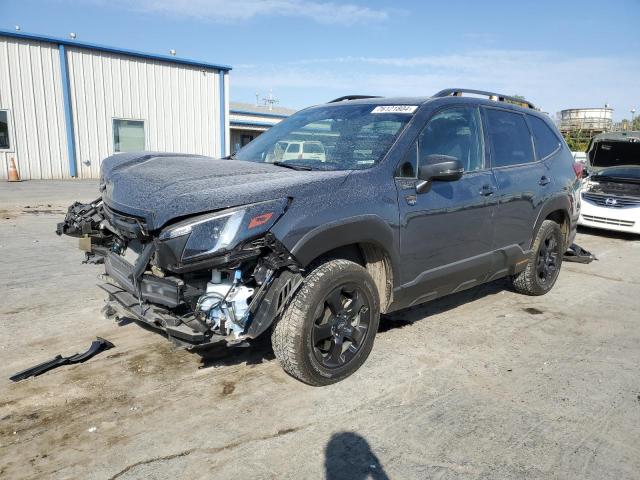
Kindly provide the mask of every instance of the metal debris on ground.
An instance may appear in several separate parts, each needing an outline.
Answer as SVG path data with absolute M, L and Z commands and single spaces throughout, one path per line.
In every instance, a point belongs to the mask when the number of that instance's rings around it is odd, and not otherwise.
M 563 257 L 564 261 L 580 263 L 588 264 L 597 259 L 597 257 L 588 251 L 574 243 L 568 248 Z
M 34 376 L 35 377 L 60 366 L 85 362 L 100 352 L 113 348 L 114 344 L 107 340 L 97 336 L 87 351 L 67 357 L 63 357 L 57 354 L 53 359 L 34 366 L 13 375 L 9 379 L 15 382 Z

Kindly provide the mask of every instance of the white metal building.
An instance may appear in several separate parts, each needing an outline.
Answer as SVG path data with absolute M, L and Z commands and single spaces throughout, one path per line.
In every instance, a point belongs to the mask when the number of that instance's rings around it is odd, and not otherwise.
M 263 132 L 270 128 L 295 112 L 295 110 L 282 107 L 272 107 L 236 102 L 230 102 L 230 127 L 231 151 L 236 151 L 248 143 Z
M 230 67 L 161 55 L 156 55 L 57 38 L 0 30 L 0 174 L 6 179 L 10 159 L 15 158 L 22 179 L 98 178 L 100 160 L 116 152 L 150 150 L 225 156 L 230 151 L 228 90 Z

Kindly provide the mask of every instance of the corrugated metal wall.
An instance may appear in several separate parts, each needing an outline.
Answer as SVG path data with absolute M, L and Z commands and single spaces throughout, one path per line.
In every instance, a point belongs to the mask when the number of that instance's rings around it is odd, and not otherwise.
M 8 110 L 10 133 L 10 150 L 0 150 L 0 172 L 3 178 L 7 178 L 8 161 L 14 156 L 22 179 L 36 179 L 65 178 L 69 176 L 67 156 L 65 125 L 62 104 L 62 91 L 58 46 L 53 44 L 0 37 L 0 109 Z
M 113 134 L 113 119 L 145 120 L 145 150 L 200 154 L 218 156 L 221 151 L 221 108 L 225 109 L 225 128 L 228 133 L 228 73 L 220 82 L 220 70 L 104 52 L 85 48 L 66 46 L 78 178 L 98 178 L 101 160 L 114 153 Z M 58 44 L 0 36 L 0 108 L 9 110 L 12 146 L 10 150 L 0 150 L 1 175 L 7 179 L 8 160 L 15 156 L 22 179 L 70 178 L 59 49 Z M 220 100 L 220 85 L 224 84 L 224 105 Z M 224 135 L 227 152 L 230 141 L 229 135 Z
M 218 72 L 185 65 L 176 65 L 158 61 L 141 59 L 83 49 L 68 48 L 67 52 L 79 178 L 98 178 L 100 161 L 113 153 L 113 118 L 141 120 L 145 122 L 145 150 L 200 154 L 215 156 L 220 148 L 219 81 Z

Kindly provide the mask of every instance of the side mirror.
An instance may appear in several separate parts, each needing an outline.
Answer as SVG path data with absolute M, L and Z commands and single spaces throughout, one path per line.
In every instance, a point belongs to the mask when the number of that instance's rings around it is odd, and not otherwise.
M 420 181 L 416 187 L 418 193 L 425 191 L 430 181 L 453 181 L 458 180 L 462 177 L 464 170 L 461 162 L 455 157 L 444 155 L 440 155 L 436 154 L 425 157 L 425 164 L 419 167 L 418 177 Z

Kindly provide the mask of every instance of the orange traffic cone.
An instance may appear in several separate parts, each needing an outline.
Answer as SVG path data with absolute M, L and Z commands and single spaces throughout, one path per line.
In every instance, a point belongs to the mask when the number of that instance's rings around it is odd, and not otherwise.
M 20 182 L 20 177 L 18 172 L 16 166 L 14 158 L 11 158 L 8 173 L 8 181 L 11 182 Z

